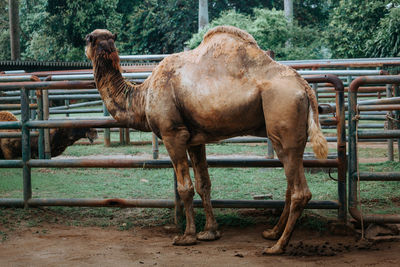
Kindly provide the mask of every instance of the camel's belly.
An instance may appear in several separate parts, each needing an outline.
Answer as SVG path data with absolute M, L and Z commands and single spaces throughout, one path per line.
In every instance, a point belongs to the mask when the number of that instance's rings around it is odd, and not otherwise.
M 235 136 L 248 135 L 261 135 L 265 133 L 265 122 L 261 104 L 256 101 L 253 105 L 232 106 L 228 108 L 215 107 L 212 109 L 201 109 L 189 110 L 185 109 L 182 113 L 183 120 L 191 135 L 190 142 L 192 144 L 212 142 Z

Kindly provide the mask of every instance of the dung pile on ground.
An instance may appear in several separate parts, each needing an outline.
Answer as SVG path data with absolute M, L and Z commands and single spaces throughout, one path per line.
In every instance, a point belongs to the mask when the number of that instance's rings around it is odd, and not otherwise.
M 352 244 L 336 243 L 325 242 L 324 244 L 309 244 L 300 240 L 299 242 L 293 244 L 289 244 L 286 250 L 285 254 L 292 256 L 334 256 L 343 253 L 349 252 L 355 250 L 362 250 L 379 249 L 374 246 L 374 242 L 364 241 L 360 241 Z

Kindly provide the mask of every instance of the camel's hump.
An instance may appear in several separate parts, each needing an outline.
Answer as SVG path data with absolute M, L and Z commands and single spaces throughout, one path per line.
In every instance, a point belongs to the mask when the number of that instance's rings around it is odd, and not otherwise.
M 0 121 L 18 121 L 18 119 L 11 113 L 7 111 L 0 111 Z
M 248 33 L 245 31 L 235 27 L 231 26 L 217 26 L 217 27 L 210 29 L 204 36 L 202 41 L 207 42 L 211 37 L 220 33 L 225 33 L 230 34 L 236 36 L 240 38 L 244 41 L 257 45 L 257 43 L 253 37 L 253 36 Z

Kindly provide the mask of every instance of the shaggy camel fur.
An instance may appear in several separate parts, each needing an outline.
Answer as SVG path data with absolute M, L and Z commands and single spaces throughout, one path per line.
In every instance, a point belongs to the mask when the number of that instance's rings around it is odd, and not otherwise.
M 76 141 L 82 138 L 87 137 L 91 143 L 97 136 L 97 130 L 90 128 L 58 128 L 50 130 L 50 138 L 51 156 L 54 157 L 59 155 L 63 153 L 67 147 L 72 145 Z M 0 138 L 0 159 L 14 159 L 22 157 L 21 138 Z M 38 137 L 33 135 L 30 139 L 31 155 L 32 159 L 38 158 Z M 15 121 L 19 120 L 11 113 L 6 111 L 0 111 L 0 121 Z M 4 132 L 19 132 L 19 130 L 0 130 Z
M 283 163 L 288 185 L 286 193 L 285 207 L 278 223 L 274 228 L 263 232 L 263 236 L 268 239 L 279 239 L 273 247 L 265 249 L 265 253 L 272 254 L 282 253 L 288 242 L 296 221 L 311 196 L 304 174 L 303 163 L 303 152 L 309 135 L 317 157 L 326 158 L 328 150 L 326 141 L 320 130 L 319 124 L 316 98 L 308 84 L 295 70 L 274 61 L 264 51 L 260 49 L 252 36 L 236 27 L 222 26 L 210 30 L 196 49 L 166 57 L 154 70 L 152 74 L 143 84 L 134 86 L 124 81 L 120 71 L 119 58 L 114 42 L 117 36 L 106 30 L 98 29 L 87 35 L 86 55 L 93 63 L 95 79 L 97 87 L 108 110 L 115 119 L 129 127 L 144 131 L 152 131 L 163 140 L 172 161 L 177 177 L 179 195 L 183 201 L 186 213 L 186 228 L 184 235 L 175 237 L 174 245 L 191 245 L 196 243 L 193 202 L 194 187 L 190 178 L 187 151 L 192 161 L 197 191 L 201 197 L 204 206 L 206 217 L 205 230 L 197 235 L 197 240 L 214 240 L 220 237 L 210 200 L 210 192 L 211 184 L 207 168 L 205 144 L 226 138 L 243 135 L 268 136 L 271 140 L 278 157 Z

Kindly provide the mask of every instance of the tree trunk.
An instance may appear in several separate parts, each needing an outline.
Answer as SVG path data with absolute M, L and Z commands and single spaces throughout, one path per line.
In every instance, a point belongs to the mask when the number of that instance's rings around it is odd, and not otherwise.
M 10 36 L 11 56 L 11 60 L 19 60 L 20 58 L 20 42 L 19 21 L 19 0 L 9 0 L 9 22 Z
M 284 8 L 285 16 L 288 20 L 291 24 L 293 20 L 293 0 L 284 0 Z
M 199 17 L 198 21 L 199 25 L 199 31 L 204 28 L 204 27 L 208 25 L 209 21 L 208 10 L 208 0 L 199 0 Z

